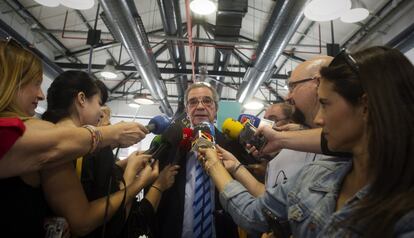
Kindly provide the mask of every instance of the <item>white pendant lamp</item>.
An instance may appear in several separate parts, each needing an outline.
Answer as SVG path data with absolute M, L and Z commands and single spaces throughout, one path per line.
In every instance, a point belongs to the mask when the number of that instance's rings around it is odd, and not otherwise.
M 114 62 L 110 59 L 108 59 L 104 68 L 100 73 L 101 76 L 108 79 L 113 79 L 117 78 L 117 75 L 116 70 L 114 64 Z
M 33 0 L 36 2 L 44 6 L 51 7 L 55 7 L 59 6 L 60 3 L 59 0 Z
M 209 0 L 193 0 L 190 4 L 190 9 L 195 13 L 202 15 L 208 15 L 214 13 L 217 9 L 217 8 L 216 4 Z
M 340 19 L 344 22 L 347 23 L 354 23 L 362 21 L 368 17 L 369 15 L 369 11 L 364 3 L 360 0 L 352 0 L 352 9 L 348 10 L 349 11 L 344 12 Z
M 369 12 L 367 9 L 363 8 L 353 8 L 355 9 L 351 9 L 343 14 L 340 19 L 344 22 L 347 23 L 354 23 L 359 22 L 365 19 L 369 16 Z
M 341 17 L 343 13 L 351 9 L 351 0 L 314 0 L 307 4 L 304 11 L 305 16 L 309 19 L 315 21 L 321 22 L 334 20 Z
M 59 0 L 61 4 L 67 7 L 79 10 L 86 10 L 92 8 L 94 5 L 94 0 Z

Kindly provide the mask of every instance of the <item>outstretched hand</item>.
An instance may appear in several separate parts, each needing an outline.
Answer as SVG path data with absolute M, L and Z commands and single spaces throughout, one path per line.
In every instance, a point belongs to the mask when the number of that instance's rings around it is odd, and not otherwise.
M 160 189 L 162 191 L 164 191 L 168 189 L 173 185 L 175 181 L 175 177 L 178 172 L 180 166 L 176 165 L 167 165 L 160 173 L 153 185 Z
M 145 187 L 153 183 L 158 176 L 159 174 L 159 164 L 158 160 L 153 163 L 152 164 L 148 163 L 146 165 L 143 169 L 138 175 L 136 179 Z
M 221 160 L 225 168 L 231 173 L 233 173 L 233 172 L 240 163 L 235 156 L 228 151 L 218 145 L 216 145 L 217 149 L 218 158 Z

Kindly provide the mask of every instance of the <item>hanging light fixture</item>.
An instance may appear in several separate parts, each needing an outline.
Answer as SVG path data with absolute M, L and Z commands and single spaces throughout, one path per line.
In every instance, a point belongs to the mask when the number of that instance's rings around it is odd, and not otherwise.
M 264 106 L 264 104 L 258 101 L 253 101 L 249 102 L 243 105 L 243 107 L 249 110 L 259 110 L 263 108 Z
M 93 1 L 95 0 L 59 0 L 61 4 L 67 7 L 79 10 L 85 10 L 89 9 L 93 7 L 95 2 Z
M 137 109 L 141 107 L 142 106 L 134 102 L 130 102 L 129 104 L 128 102 L 128 106 L 132 108 L 136 108 Z
M 190 9 L 195 13 L 202 15 L 208 15 L 213 13 L 216 12 L 217 8 L 216 4 L 213 2 L 209 0 L 193 0 L 190 4 Z
M 101 72 L 100 75 L 105 78 L 110 79 L 114 79 L 118 76 L 117 75 L 113 60 L 109 59 L 108 59 L 104 68 Z
M 362 21 L 368 17 L 369 16 L 369 12 L 365 4 L 360 0 L 353 0 L 352 2 L 352 6 L 353 8 L 343 13 L 340 19 L 342 21 L 346 23 L 354 23 Z
M 141 105 L 150 105 L 154 104 L 154 101 L 152 99 L 148 98 L 146 94 L 138 94 L 134 96 L 134 102 Z
M 51 7 L 55 7 L 59 6 L 60 3 L 59 0 L 33 0 L 36 2 L 44 6 Z
M 305 6 L 304 14 L 307 18 L 311 20 L 320 22 L 334 20 L 342 16 L 343 12 L 348 11 L 351 7 L 351 0 L 313 0 Z

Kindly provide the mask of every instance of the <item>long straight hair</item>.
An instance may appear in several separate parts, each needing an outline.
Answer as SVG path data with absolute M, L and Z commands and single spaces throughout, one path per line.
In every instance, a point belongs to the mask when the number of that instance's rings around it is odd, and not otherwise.
M 352 54 L 358 65 L 357 73 L 349 67 L 345 61 L 337 63 L 321 70 L 322 79 L 332 82 L 334 86 L 334 90 L 354 106 L 364 92 L 367 96 L 368 102 L 368 134 L 369 172 L 373 177 L 370 186 L 368 195 L 356 205 L 350 218 L 343 223 L 350 229 L 359 231 L 365 237 L 392 237 L 395 224 L 401 217 L 414 210 L 414 112 L 414 65 L 398 50 L 385 47 L 372 47 Z

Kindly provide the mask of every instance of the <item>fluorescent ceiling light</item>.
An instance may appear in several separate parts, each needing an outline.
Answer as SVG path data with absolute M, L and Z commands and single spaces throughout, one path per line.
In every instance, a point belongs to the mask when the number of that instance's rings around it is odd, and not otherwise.
M 109 79 L 115 79 L 117 76 L 117 74 L 113 72 L 109 71 L 103 71 L 99 74 L 103 77 Z
M 202 15 L 207 15 L 211 14 L 217 10 L 217 8 L 216 4 L 209 0 L 195 0 L 190 3 L 190 9 L 195 13 Z
M 304 11 L 305 16 L 309 19 L 315 21 L 328 21 L 336 19 L 342 16 L 343 12 L 348 11 L 351 7 L 351 0 L 314 0 L 307 4 Z
M 254 101 L 250 102 L 249 102 L 243 105 L 243 107 L 249 110 L 259 110 L 263 108 L 264 106 L 264 104 L 260 102 Z
M 134 108 L 140 108 L 141 105 L 140 105 L 136 103 L 132 102 L 128 104 L 129 107 Z
M 36 2 L 42 5 L 49 7 L 55 7 L 59 6 L 60 3 L 59 0 L 33 0 Z
M 365 8 L 355 8 L 347 11 L 342 15 L 340 19 L 344 22 L 347 23 L 354 23 L 362 21 L 368 17 L 369 15 L 369 11 Z
M 139 95 L 141 96 L 134 97 L 134 102 L 135 102 L 141 105 L 150 105 L 154 104 L 154 101 L 148 98 L 144 95 Z
M 67 7 L 80 10 L 86 10 L 92 8 L 94 5 L 94 0 L 59 0 L 61 4 Z

